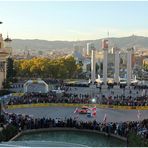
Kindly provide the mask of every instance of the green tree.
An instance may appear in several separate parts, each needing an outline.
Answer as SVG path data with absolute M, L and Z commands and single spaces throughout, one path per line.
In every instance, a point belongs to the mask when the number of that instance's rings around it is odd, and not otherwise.
M 7 60 L 7 72 L 6 79 L 9 81 L 11 81 L 14 75 L 14 71 L 13 68 L 14 70 L 13 65 L 13 59 L 9 57 Z
M 82 64 L 76 64 L 74 57 L 70 56 L 66 57 L 62 57 L 55 59 L 51 60 L 46 58 L 33 58 L 29 60 L 28 59 L 22 60 L 15 60 L 14 63 L 14 67 L 16 72 L 16 76 L 27 77 L 39 77 L 43 78 L 47 77 L 56 78 L 72 78 L 79 74 L 82 70 Z
M 68 78 L 73 78 L 74 75 L 76 70 L 77 70 L 76 62 L 73 56 L 67 56 L 69 57 L 65 58 L 64 64 L 65 64 L 67 70 L 68 76 Z

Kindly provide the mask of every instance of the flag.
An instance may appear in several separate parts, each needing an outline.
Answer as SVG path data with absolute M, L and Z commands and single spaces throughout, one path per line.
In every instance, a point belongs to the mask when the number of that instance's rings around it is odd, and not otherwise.
M 104 123 L 106 123 L 107 119 L 107 115 L 105 113 L 103 120 Z
M 74 112 L 75 113 L 73 114 L 78 113 L 78 108 L 76 108 Z
M 140 111 L 138 109 L 137 114 L 138 121 L 140 119 L 141 115 Z
M 92 114 L 93 117 L 96 117 L 96 111 L 93 111 Z
M 146 95 L 144 88 L 141 94 L 141 96 L 145 96 L 145 93 Z
M 92 109 L 92 111 L 96 111 L 97 109 L 95 105 Z
M 74 120 L 77 120 L 79 118 L 79 114 L 77 114 L 74 116 Z
M 79 114 L 77 114 L 76 117 L 76 119 L 79 118 Z

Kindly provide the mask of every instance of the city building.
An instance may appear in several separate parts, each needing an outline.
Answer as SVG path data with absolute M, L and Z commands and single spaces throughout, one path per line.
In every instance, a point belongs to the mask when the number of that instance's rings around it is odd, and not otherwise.
M 4 88 L 3 87 L 3 83 L 5 79 L 6 81 L 7 71 L 7 59 L 11 56 L 12 52 L 11 43 L 12 40 L 7 36 L 7 37 L 4 41 L 3 38 L 2 34 L 0 34 L 0 89 Z

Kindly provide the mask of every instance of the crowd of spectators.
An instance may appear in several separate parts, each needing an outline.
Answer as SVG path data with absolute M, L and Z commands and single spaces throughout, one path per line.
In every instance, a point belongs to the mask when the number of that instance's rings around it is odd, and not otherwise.
M 131 106 L 147 106 L 148 104 L 148 96 L 144 96 L 134 97 L 130 96 L 130 95 L 126 97 L 123 95 L 111 95 L 106 97 L 105 95 L 96 95 L 95 100 L 97 102 L 92 102 L 92 99 L 90 95 L 86 94 L 80 94 L 62 93 L 64 94 L 59 97 L 58 96 L 56 93 L 50 92 L 46 94 L 40 93 L 27 93 L 22 96 L 11 96 L 10 100 L 6 103 L 9 105 L 24 104 L 41 103 L 73 103 L 90 104 L 95 103 L 99 104 L 112 105 Z
M 61 85 L 65 82 L 63 80 L 57 79 L 42 79 L 48 84 L 57 84 Z
M 148 139 L 148 119 L 146 119 L 142 121 L 137 121 L 119 122 L 97 122 L 96 120 L 92 121 L 82 121 L 78 120 L 75 116 L 71 118 L 59 119 L 61 118 L 51 119 L 50 117 L 48 118 L 35 118 L 32 116 L 21 114 L 9 113 L 5 111 L 4 112 L 0 117 L 1 121 L 1 126 L 4 128 L 6 128 L 6 126 L 11 125 L 15 126 L 19 131 L 30 129 L 50 128 L 55 127 L 69 128 L 84 129 L 96 130 L 102 132 L 104 132 L 108 134 L 113 134 L 118 135 L 123 137 L 127 137 L 127 134 L 130 132 L 136 132 L 136 133 L 141 135 L 144 138 Z
M 55 89 L 65 90 L 64 91 L 66 92 L 59 96 L 58 98 L 58 95 L 52 92 L 52 91 L 46 94 L 38 93 L 28 93 L 22 96 L 11 97 L 11 98 L 7 103 L 8 105 L 19 104 L 23 104 L 42 103 L 74 103 L 91 104 L 92 102 L 92 98 L 91 92 L 89 92 L 88 88 L 86 88 L 87 91 L 85 93 L 83 92 L 78 92 L 82 90 L 82 89 L 86 90 L 82 87 L 87 87 L 90 85 L 84 83 L 80 84 L 72 83 L 64 83 L 64 81 L 63 80 L 53 79 L 44 79 L 44 81 L 48 84 L 56 84 L 54 85 Z M 121 88 L 120 90 L 124 91 L 121 93 L 115 94 L 113 89 L 111 88 L 115 85 L 108 85 L 108 91 L 107 94 L 104 93 L 102 89 L 102 85 L 100 85 L 98 89 L 99 91 L 99 93 L 92 97 L 95 98 L 96 98 L 96 101 L 92 103 L 104 104 L 109 105 L 113 105 L 132 106 L 147 106 L 148 104 L 148 87 L 145 85 L 139 85 L 131 86 L 128 88 L 129 92 L 127 94 L 126 90 L 125 92 L 126 88 Z M 16 87 L 23 87 L 23 82 L 25 81 L 21 81 L 20 80 L 21 84 L 18 83 L 18 85 L 13 85 Z M 146 93 L 142 95 L 141 92 L 143 91 Z M 132 95 L 133 91 L 135 93 L 136 91 L 136 94 Z M 108 92 L 111 92 L 110 95 Z
M 102 96 L 97 98 L 98 102 L 96 103 L 110 105 L 114 105 L 129 106 L 147 106 L 148 104 L 148 96 L 134 97 L 136 98 L 134 98 L 130 96 L 125 97 L 124 95 L 117 95 L 113 97 L 112 96 L 106 97 L 104 96 L 106 95 L 102 95 Z
M 25 94 L 22 96 L 14 96 L 14 97 L 12 96 L 6 104 L 9 105 L 25 104 L 40 103 L 80 103 L 85 104 L 90 103 L 90 97 L 87 95 L 83 96 L 83 98 L 78 98 L 77 95 L 71 95 L 74 97 L 70 97 L 70 95 L 68 94 L 66 94 L 63 96 L 58 97 L 56 94 L 51 92 L 51 93 L 46 94 L 34 93 L 29 93 Z
M 64 83 L 64 86 L 73 87 L 89 87 L 89 84 L 81 84 L 69 83 Z

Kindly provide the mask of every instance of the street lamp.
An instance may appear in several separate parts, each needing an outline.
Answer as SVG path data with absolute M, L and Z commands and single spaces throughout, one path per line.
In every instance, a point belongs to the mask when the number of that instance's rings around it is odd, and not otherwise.
M 96 103 L 96 98 L 93 98 L 92 101 L 92 103 Z

